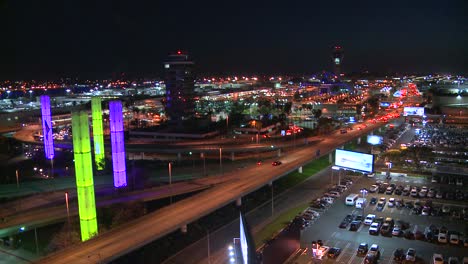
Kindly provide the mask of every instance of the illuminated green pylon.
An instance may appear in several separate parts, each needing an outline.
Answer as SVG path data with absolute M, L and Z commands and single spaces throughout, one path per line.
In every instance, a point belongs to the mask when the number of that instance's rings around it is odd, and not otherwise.
M 85 241 L 98 234 L 96 211 L 94 188 L 91 151 L 91 145 L 90 141 L 88 116 L 87 112 L 72 112 L 72 126 L 74 158 L 76 181 L 78 202 L 80 223 L 81 235 L 82 241 Z
M 104 138 L 103 131 L 102 112 L 101 101 L 101 97 L 93 97 L 91 101 L 92 118 L 93 132 L 94 149 L 96 169 L 99 170 L 103 170 L 105 166 Z

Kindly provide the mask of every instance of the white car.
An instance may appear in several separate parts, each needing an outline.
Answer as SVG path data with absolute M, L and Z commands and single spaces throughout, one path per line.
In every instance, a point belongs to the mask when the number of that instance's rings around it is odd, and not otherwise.
M 447 240 L 447 235 L 444 233 L 439 233 L 438 238 L 438 242 L 440 243 L 444 243 L 445 245 L 448 241 Z
M 371 225 L 373 222 L 376 216 L 377 215 L 372 214 L 368 214 L 365 219 L 364 222 L 365 225 Z
M 390 198 L 388 202 L 388 205 L 386 206 L 390 207 L 390 208 L 395 206 L 395 198 Z
M 380 224 L 375 222 L 373 223 L 372 223 L 369 229 L 369 234 L 374 235 L 378 235 L 380 227 Z
M 416 252 L 414 248 L 409 248 L 406 254 L 406 260 L 408 261 L 415 262 L 416 260 Z
M 433 256 L 433 264 L 444 264 L 444 260 L 442 254 L 438 254 L 434 253 Z
M 379 187 L 376 185 L 372 185 L 369 189 L 370 194 L 371 193 L 373 193 L 377 192 Z
M 458 245 L 459 243 L 459 236 L 456 234 L 451 234 L 450 237 L 450 244 Z
M 392 235 L 395 236 L 399 236 L 401 234 L 401 230 L 400 227 L 394 227 L 392 231 Z
M 373 254 L 377 256 L 378 257 L 380 256 L 380 252 L 379 247 L 377 244 L 372 244 L 368 252 L 368 254 Z
M 382 197 L 378 200 L 381 202 L 386 202 L 386 198 L 384 197 Z

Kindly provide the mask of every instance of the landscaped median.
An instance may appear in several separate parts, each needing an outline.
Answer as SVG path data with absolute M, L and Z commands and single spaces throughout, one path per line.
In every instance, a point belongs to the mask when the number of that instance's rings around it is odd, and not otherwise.
M 305 203 L 293 208 L 291 208 L 279 215 L 254 235 L 256 249 L 260 247 L 267 241 L 275 237 L 285 227 L 299 214 L 305 210 L 308 206 L 308 200 Z M 281 193 L 301 183 L 313 175 L 326 168 L 330 165 L 328 158 L 328 154 L 315 160 L 304 166 L 302 173 L 295 171 L 280 179 L 274 182 L 274 189 Z

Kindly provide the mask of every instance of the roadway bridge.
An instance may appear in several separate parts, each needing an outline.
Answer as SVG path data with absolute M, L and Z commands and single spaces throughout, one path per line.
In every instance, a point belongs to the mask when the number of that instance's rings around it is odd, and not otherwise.
M 282 158 L 283 166 L 259 166 L 247 168 L 236 173 L 237 178 L 221 184 L 181 201 L 144 216 L 92 239 L 43 258 L 38 263 L 91 263 L 94 255 L 99 254 L 100 258 L 93 262 L 98 263 L 104 263 L 112 261 L 149 243 L 181 228 L 186 228 L 188 224 L 233 202 L 241 203 L 242 197 L 294 171 L 318 157 L 315 151 L 320 150 L 321 156 L 327 155 L 348 142 L 362 136 L 383 125 L 369 123 L 367 127 L 360 131 L 354 130 L 346 134 L 335 132 L 316 145 L 297 150 Z

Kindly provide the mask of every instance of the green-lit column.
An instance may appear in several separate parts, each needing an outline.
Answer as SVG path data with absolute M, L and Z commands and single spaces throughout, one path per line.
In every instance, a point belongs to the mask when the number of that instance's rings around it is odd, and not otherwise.
M 82 241 L 85 241 L 98 234 L 95 200 L 93 177 L 92 165 L 91 148 L 89 132 L 88 113 L 83 111 L 72 113 L 72 126 L 74 158 L 76 181 L 78 201 L 81 235 Z
M 104 140 L 103 133 L 102 111 L 101 102 L 101 97 L 93 97 L 91 101 L 92 116 L 93 134 L 95 161 L 97 170 L 103 170 L 105 166 Z

